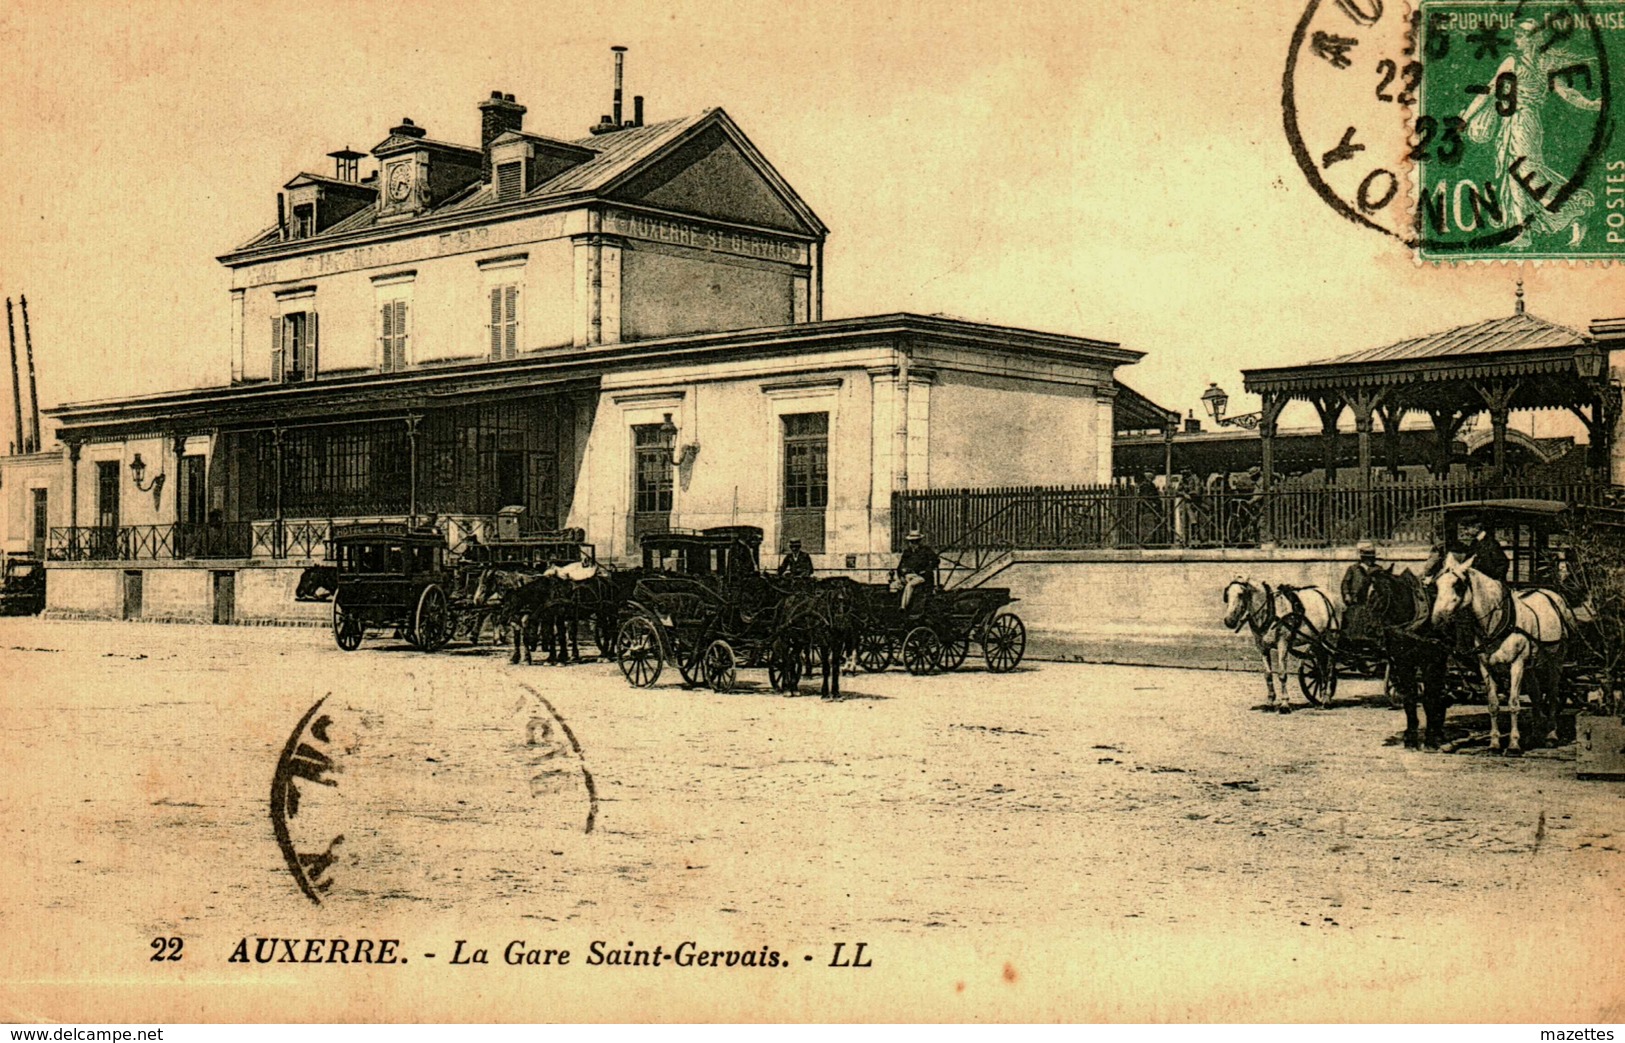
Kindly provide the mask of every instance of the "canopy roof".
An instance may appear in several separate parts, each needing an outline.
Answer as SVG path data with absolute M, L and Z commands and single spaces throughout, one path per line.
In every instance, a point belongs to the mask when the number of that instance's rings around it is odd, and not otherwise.
M 1276 399 L 1347 400 L 1352 393 L 1380 394 L 1387 405 L 1430 410 L 1452 410 L 1471 414 L 1487 408 L 1483 388 L 1498 385 L 1510 393 L 1508 409 L 1565 408 L 1591 399 L 1591 393 L 1576 371 L 1575 351 L 1594 341 L 1583 333 L 1523 312 L 1521 305 L 1515 314 L 1297 366 L 1244 370 L 1245 390 Z

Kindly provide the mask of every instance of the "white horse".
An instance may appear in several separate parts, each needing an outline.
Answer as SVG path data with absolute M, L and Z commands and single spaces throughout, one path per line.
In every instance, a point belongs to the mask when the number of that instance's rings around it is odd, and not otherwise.
M 1342 605 L 1317 587 L 1284 586 L 1272 589 L 1269 584 L 1239 576 L 1225 587 L 1223 595 L 1226 610 L 1223 622 L 1227 628 L 1239 632 L 1244 622 L 1252 632 L 1256 647 L 1264 662 L 1270 704 L 1283 714 L 1291 711 L 1288 683 L 1288 666 L 1293 644 L 1332 642 L 1341 626 Z
M 1488 696 L 1491 749 L 1500 748 L 1498 674 L 1504 672 L 1508 680 L 1509 740 L 1506 753 L 1521 754 L 1518 720 L 1524 679 L 1533 668 L 1531 699 L 1532 727 L 1538 731 L 1544 726 L 1546 739 L 1555 743 L 1557 715 L 1561 705 L 1561 672 L 1565 640 L 1578 631 L 1574 612 L 1561 595 L 1543 588 L 1514 593 L 1508 586 L 1472 568 L 1474 558 L 1463 561 L 1450 553 L 1439 571 L 1431 619 L 1437 628 L 1460 612 L 1471 613 L 1477 657 Z

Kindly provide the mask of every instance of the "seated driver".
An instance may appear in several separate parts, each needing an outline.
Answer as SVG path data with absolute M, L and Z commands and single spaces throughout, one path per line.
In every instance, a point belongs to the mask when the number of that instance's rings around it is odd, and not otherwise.
M 922 533 L 918 530 L 911 530 L 907 536 L 907 546 L 900 559 L 897 569 L 897 575 L 902 587 L 901 609 L 907 610 L 916 589 L 922 588 L 929 594 L 934 588 L 940 559 L 936 552 L 924 543 Z

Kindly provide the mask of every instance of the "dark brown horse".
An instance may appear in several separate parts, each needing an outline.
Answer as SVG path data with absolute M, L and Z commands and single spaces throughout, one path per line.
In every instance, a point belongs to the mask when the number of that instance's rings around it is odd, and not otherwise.
M 809 585 L 797 583 L 786 592 L 779 606 L 775 629 L 791 655 L 818 663 L 822 673 L 821 696 L 830 699 L 839 698 L 842 665 L 847 655 L 855 649 L 859 627 L 857 613 L 860 585 L 847 577 L 830 577 Z
M 1389 665 L 1388 681 L 1402 697 L 1407 723 L 1404 742 L 1407 747 L 1436 749 L 1443 743 L 1445 715 L 1450 702 L 1447 682 L 1451 632 L 1435 626 L 1430 618 L 1434 597 L 1429 583 L 1407 570 L 1396 575 L 1390 568 L 1374 568 L 1356 563 L 1347 569 L 1340 588 L 1346 608 L 1345 634 L 1356 639 L 1363 637 L 1380 642 Z M 1426 714 L 1425 734 L 1418 738 L 1418 702 Z

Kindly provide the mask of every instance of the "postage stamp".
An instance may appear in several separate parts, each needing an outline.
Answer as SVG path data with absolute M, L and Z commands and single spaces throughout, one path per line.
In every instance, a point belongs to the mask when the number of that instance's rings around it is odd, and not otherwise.
M 1417 242 L 1425 259 L 1600 259 L 1625 257 L 1625 146 L 1612 131 L 1622 100 L 1618 73 L 1625 61 L 1625 3 L 1564 0 L 1424 0 L 1420 6 L 1423 67 L 1410 157 L 1418 166 Z

